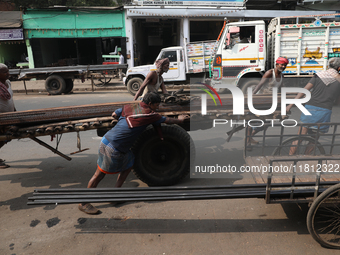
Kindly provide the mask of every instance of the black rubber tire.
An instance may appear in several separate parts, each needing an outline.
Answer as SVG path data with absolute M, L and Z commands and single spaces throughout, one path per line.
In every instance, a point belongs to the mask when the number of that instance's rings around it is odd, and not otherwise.
M 45 87 L 48 93 L 52 95 L 58 95 L 62 94 L 65 90 L 66 88 L 66 84 L 65 79 L 58 75 L 52 75 L 48 77 L 45 82 Z
M 127 89 L 130 94 L 134 96 L 136 94 L 143 83 L 143 79 L 139 78 L 140 77 L 136 77 L 131 79 L 130 79 L 127 84 Z
M 339 219 L 340 211 L 340 184 L 336 184 L 329 188 L 323 192 L 315 199 L 310 208 L 307 215 L 307 227 L 309 232 L 316 241 L 324 247 L 335 249 L 340 249 L 340 217 Z M 332 238 L 329 240 L 326 238 L 331 236 Z
M 249 87 L 252 87 L 253 89 L 254 91 L 254 89 L 259 83 L 261 79 L 257 78 L 250 79 L 249 77 L 249 80 L 246 81 L 242 83 L 241 87 L 242 91 L 245 94 L 243 95 L 247 95 L 247 91 Z
M 63 93 L 67 94 L 71 92 L 73 90 L 74 84 L 73 80 L 71 79 L 65 79 L 66 87 Z
M 162 141 L 152 126 L 148 127 L 139 137 L 136 141 L 132 149 L 135 156 L 134 174 L 142 181 L 151 186 L 164 186 L 177 184 L 177 183 L 188 175 L 190 171 L 190 167 L 194 161 L 195 157 L 195 149 L 194 144 L 189 134 L 182 128 L 176 125 L 162 125 L 162 132 L 164 140 Z
M 272 154 L 274 156 L 289 156 L 290 145 L 291 145 L 293 141 L 299 140 L 300 146 L 296 148 L 300 149 L 293 155 L 306 155 L 305 152 L 306 148 L 309 143 L 313 143 L 314 145 L 315 139 L 311 137 L 300 137 L 300 139 L 297 135 L 297 137 L 293 137 L 289 138 L 284 141 L 283 141 L 281 146 L 276 147 Z M 325 155 L 325 151 L 322 145 L 318 142 L 317 142 L 315 155 Z M 314 155 L 314 150 L 309 154 L 310 155 Z

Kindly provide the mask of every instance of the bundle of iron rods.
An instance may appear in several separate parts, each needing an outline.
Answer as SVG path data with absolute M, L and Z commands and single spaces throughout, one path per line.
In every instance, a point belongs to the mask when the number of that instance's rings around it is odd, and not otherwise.
M 266 184 L 245 184 L 241 185 L 206 186 L 189 186 L 159 187 L 137 188 L 97 188 L 93 189 L 81 188 L 39 189 L 35 190 L 32 197 L 28 198 L 28 205 L 51 204 L 68 204 L 86 202 L 93 203 L 116 202 L 160 201 L 181 200 L 198 200 L 219 199 L 242 198 L 265 198 L 266 192 Z M 302 189 L 295 190 L 294 193 L 302 197 L 313 196 L 315 190 L 314 183 L 304 183 L 302 184 L 296 184 L 296 187 L 302 187 Z M 287 196 L 292 193 L 291 184 L 272 184 L 276 189 L 271 192 L 271 196 L 275 196 L 280 197 Z M 303 188 L 310 185 L 310 189 Z M 324 188 L 320 188 L 320 192 L 324 190 Z M 327 185 L 334 184 L 329 182 Z M 282 187 L 282 190 L 276 188 Z

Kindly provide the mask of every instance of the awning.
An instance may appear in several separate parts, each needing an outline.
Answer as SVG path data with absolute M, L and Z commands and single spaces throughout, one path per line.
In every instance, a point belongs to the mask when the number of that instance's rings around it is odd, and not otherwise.
M 22 12 L 20 11 L 0 11 L 0 28 L 20 28 L 22 25 Z

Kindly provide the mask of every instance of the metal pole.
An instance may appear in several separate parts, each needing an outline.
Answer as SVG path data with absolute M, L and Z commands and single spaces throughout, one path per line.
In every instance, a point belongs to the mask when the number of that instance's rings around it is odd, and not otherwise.
M 31 137 L 29 138 L 36 142 L 50 150 L 55 153 L 69 161 L 70 161 L 73 159 L 69 157 L 57 150 L 52 147 L 44 142 L 34 137 Z

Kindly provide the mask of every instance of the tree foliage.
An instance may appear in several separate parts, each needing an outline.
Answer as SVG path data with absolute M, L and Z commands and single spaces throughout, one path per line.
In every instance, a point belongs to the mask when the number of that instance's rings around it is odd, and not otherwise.
M 56 5 L 63 6 L 115 6 L 117 5 L 115 1 L 113 0 L 43 0 L 45 1 L 37 0 L 8 0 L 5 2 L 10 2 L 14 3 L 17 9 L 22 8 L 43 8 Z

